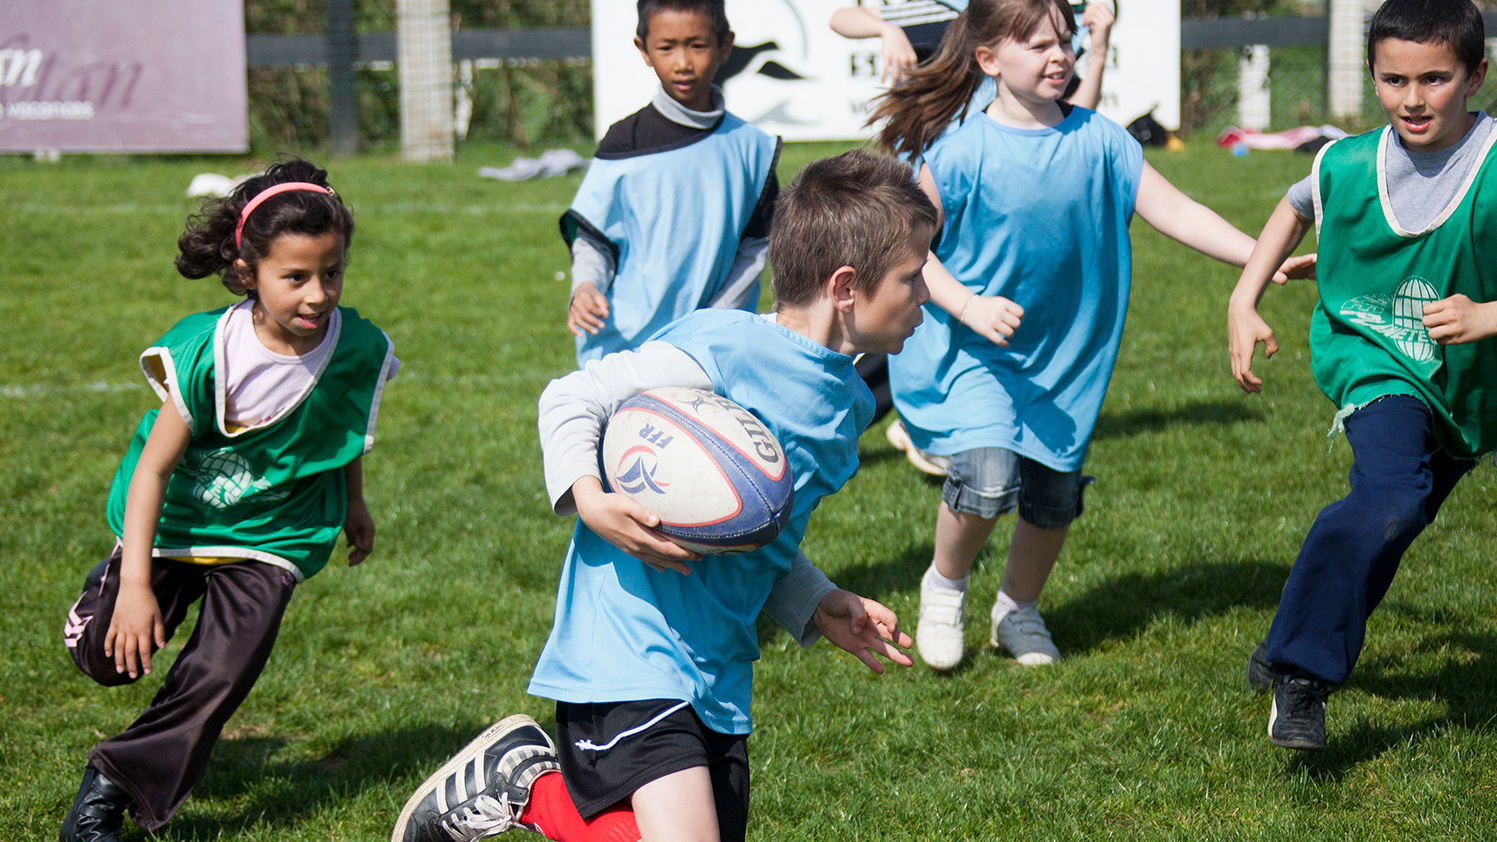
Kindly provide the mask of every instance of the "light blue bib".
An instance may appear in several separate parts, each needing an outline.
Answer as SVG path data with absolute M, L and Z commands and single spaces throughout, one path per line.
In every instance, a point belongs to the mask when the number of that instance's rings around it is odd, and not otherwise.
M 1010 298 L 1024 308 L 1023 320 L 1007 349 L 992 344 L 934 305 L 926 305 L 926 319 L 889 364 L 894 400 L 916 446 L 934 453 L 952 454 L 982 447 L 1007 448 L 1063 472 L 1082 465 L 1113 367 L 1128 301 L 1132 265 L 1128 230 L 1142 168 L 1142 148 L 1124 129 L 1086 109 L 1076 108 L 1058 126 L 1036 130 L 1012 129 L 979 114 L 935 143 L 925 156 L 941 196 L 945 224 L 934 250 L 951 273 L 974 293 Z
M 761 317 L 740 311 L 702 310 L 687 315 L 654 338 L 677 346 L 698 362 L 713 382 L 715 391 L 747 408 L 767 425 L 785 449 L 795 478 L 795 499 L 789 523 L 775 541 L 751 554 L 710 557 L 694 564 L 691 576 L 656 571 L 607 543 L 578 521 L 562 572 L 555 621 L 530 683 L 531 694 L 569 702 L 608 702 L 662 698 L 687 700 L 708 727 L 723 734 L 747 734 L 751 729 L 750 705 L 754 662 L 759 656 L 755 623 L 776 580 L 790 571 L 811 514 L 823 497 L 838 490 L 857 470 L 857 439 L 872 417 L 873 397 L 853 368 L 853 361 Z
M 562 225 L 568 244 L 582 225 L 615 247 L 616 276 L 607 294 L 611 314 L 598 335 L 585 335 L 577 341 L 578 365 L 615 351 L 634 348 L 673 320 L 710 304 L 727 280 L 743 232 L 750 220 L 778 155 L 778 141 L 727 112 L 718 127 L 688 145 L 622 157 L 595 157 Z

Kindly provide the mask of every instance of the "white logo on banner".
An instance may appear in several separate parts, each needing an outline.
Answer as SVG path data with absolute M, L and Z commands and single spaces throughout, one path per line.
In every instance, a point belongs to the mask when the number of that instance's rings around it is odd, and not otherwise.
M 38 72 L 43 60 L 43 52 L 38 49 L 0 49 L 0 87 L 30 87 L 36 84 Z

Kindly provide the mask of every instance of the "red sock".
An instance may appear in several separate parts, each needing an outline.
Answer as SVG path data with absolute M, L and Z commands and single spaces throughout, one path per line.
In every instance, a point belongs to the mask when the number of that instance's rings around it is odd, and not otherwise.
M 530 799 L 519 820 L 535 827 L 546 837 L 554 842 L 637 842 L 640 836 L 632 809 L 623 803 L 610 808 L 590 821 L 583 820 L 569 796 L 560 772 L 548 772 L 538 778 L 532 788 Z

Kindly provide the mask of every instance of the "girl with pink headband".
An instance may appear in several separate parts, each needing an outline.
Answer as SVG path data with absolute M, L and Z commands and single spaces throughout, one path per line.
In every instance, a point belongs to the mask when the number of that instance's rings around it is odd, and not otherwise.
M 65 644 L 81 671 L 105 686 L 131 683 L 152 671 L 152 656 L 173 636 L 193 603 L 202 603 L 197 624 L 151 704 L 130 727 L 91 749 L 78 793 L 60 831 L 61 842 L 118 841 L 126 809 L 145 830 L 155 832 L 176 813 L 199 780 L 222 727 L 246 697 L 267 662 L 294 587 L 326 566 L 341 531 L 347 535 L 349 565 L 357 565 L 372 552 L 375 526 L 363 496 L 362 456 L 370 450 L 384 386 L 399 367 L 387 335 L 352 310 L 340 306 L 347 248 L 354 229 L 353 215 L 326 183 L 327 172 L 304 160 L 291 158 L 246 181 L 229 197 L 207 201 L 180 238 L 176 269 L 189 279 L 218 274 L 227 290 L 244 298 L 233 305 L 183 318 L 140 356 L 141 370 L 163 404 L 145 414 L 113 481 L 106 518 L 117 539 L 112 553 L 89 572 L 65 625 Z

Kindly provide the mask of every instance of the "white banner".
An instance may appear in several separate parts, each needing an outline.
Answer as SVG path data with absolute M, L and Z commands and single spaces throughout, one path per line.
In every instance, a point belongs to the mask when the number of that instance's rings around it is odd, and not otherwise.
M 881 52 L 879 39 L 848 40 L 830 31 L 831 14 L 854 0 L 726 0 L 727 15 L 736 37 L 724 89 L 728 110 L 765 131 L 792 140 L 863 140 L 873 133 L 865 125 L 871 100 L 884 88 L 879 83 Z M 1153 109 L 1157 119 L 1167 127 L 1179 126 L 1179 0 L 1126 0 L 1114 26 L 1100 112 L 1123 124 Z M 631 43 L 637 22 L 635 4 L 612 0 L 592 0 L 592 55 L 595 101 L 595 135 L 600 138 L 610 125 L 647 104 L 659 82 Z M 865 0 L 864 5 L 885 5 L 879 0 Z
M 248 149 L 244 16 L 241 0 L 28 0 L 24 2 L 0 2 L 0 152 L 51 150 L 67 152 L 242 152 Z

